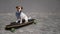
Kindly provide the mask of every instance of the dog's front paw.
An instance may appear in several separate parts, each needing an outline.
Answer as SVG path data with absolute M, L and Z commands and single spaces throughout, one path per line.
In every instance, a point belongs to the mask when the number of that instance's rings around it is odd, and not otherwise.
M 18 23 L 18 21 L 15 22 Z

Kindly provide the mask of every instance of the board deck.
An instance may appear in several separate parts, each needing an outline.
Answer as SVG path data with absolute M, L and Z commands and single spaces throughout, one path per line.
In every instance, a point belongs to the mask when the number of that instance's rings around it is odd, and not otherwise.
M 24 26 L 34 23 L 34 20 L 36 19 L 32 19 L 30 20 L 28 21 L 30 22 L 19 24 L 21 23 L 12 22 L 8 25 L 6 25 L 5 29 L 8 30 L 6 29 L 17 28 Z

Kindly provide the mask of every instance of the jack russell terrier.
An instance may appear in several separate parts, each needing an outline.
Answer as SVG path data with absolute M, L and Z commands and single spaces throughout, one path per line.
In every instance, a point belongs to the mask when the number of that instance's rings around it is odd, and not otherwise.
M 27 23 L 29 18 L 28 19 L 27 15 L 22 12 L 23 7 L 21 6 L 16 6 L 17 11 L 16 14 L 17 19 L 16 24 L 20 19 L 20 23 L 21 25 L 23 18 L 25 21 L 25 23 Z

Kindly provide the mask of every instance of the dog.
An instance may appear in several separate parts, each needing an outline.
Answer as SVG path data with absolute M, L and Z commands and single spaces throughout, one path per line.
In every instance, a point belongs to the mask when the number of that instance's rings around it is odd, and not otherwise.
M 25 21 L 25 23 L 27 23 L 29 18 L 28 17 L 27 15 L 22 12 L 23 7 L 21 6 L 16 6 L 17 11 L 16 14 L 17 19 L 16 24 L 20 19 L 20 23 L 21 25 L 23 18 Z

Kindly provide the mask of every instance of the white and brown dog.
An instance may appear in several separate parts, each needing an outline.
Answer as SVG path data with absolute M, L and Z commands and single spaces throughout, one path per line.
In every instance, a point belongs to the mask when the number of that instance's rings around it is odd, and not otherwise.
M 16 13 L 17 21 L 16 21 L 17 23 L 20 19 L 20 25 L 22 23 L 22 19 L 26 20 L 25 21 L 25 23 L 27 23 L 29 18 L 28 19 L 27 15 L 22 12 L 23 7 L 21 6 L 16 6 L 17 12 Z

